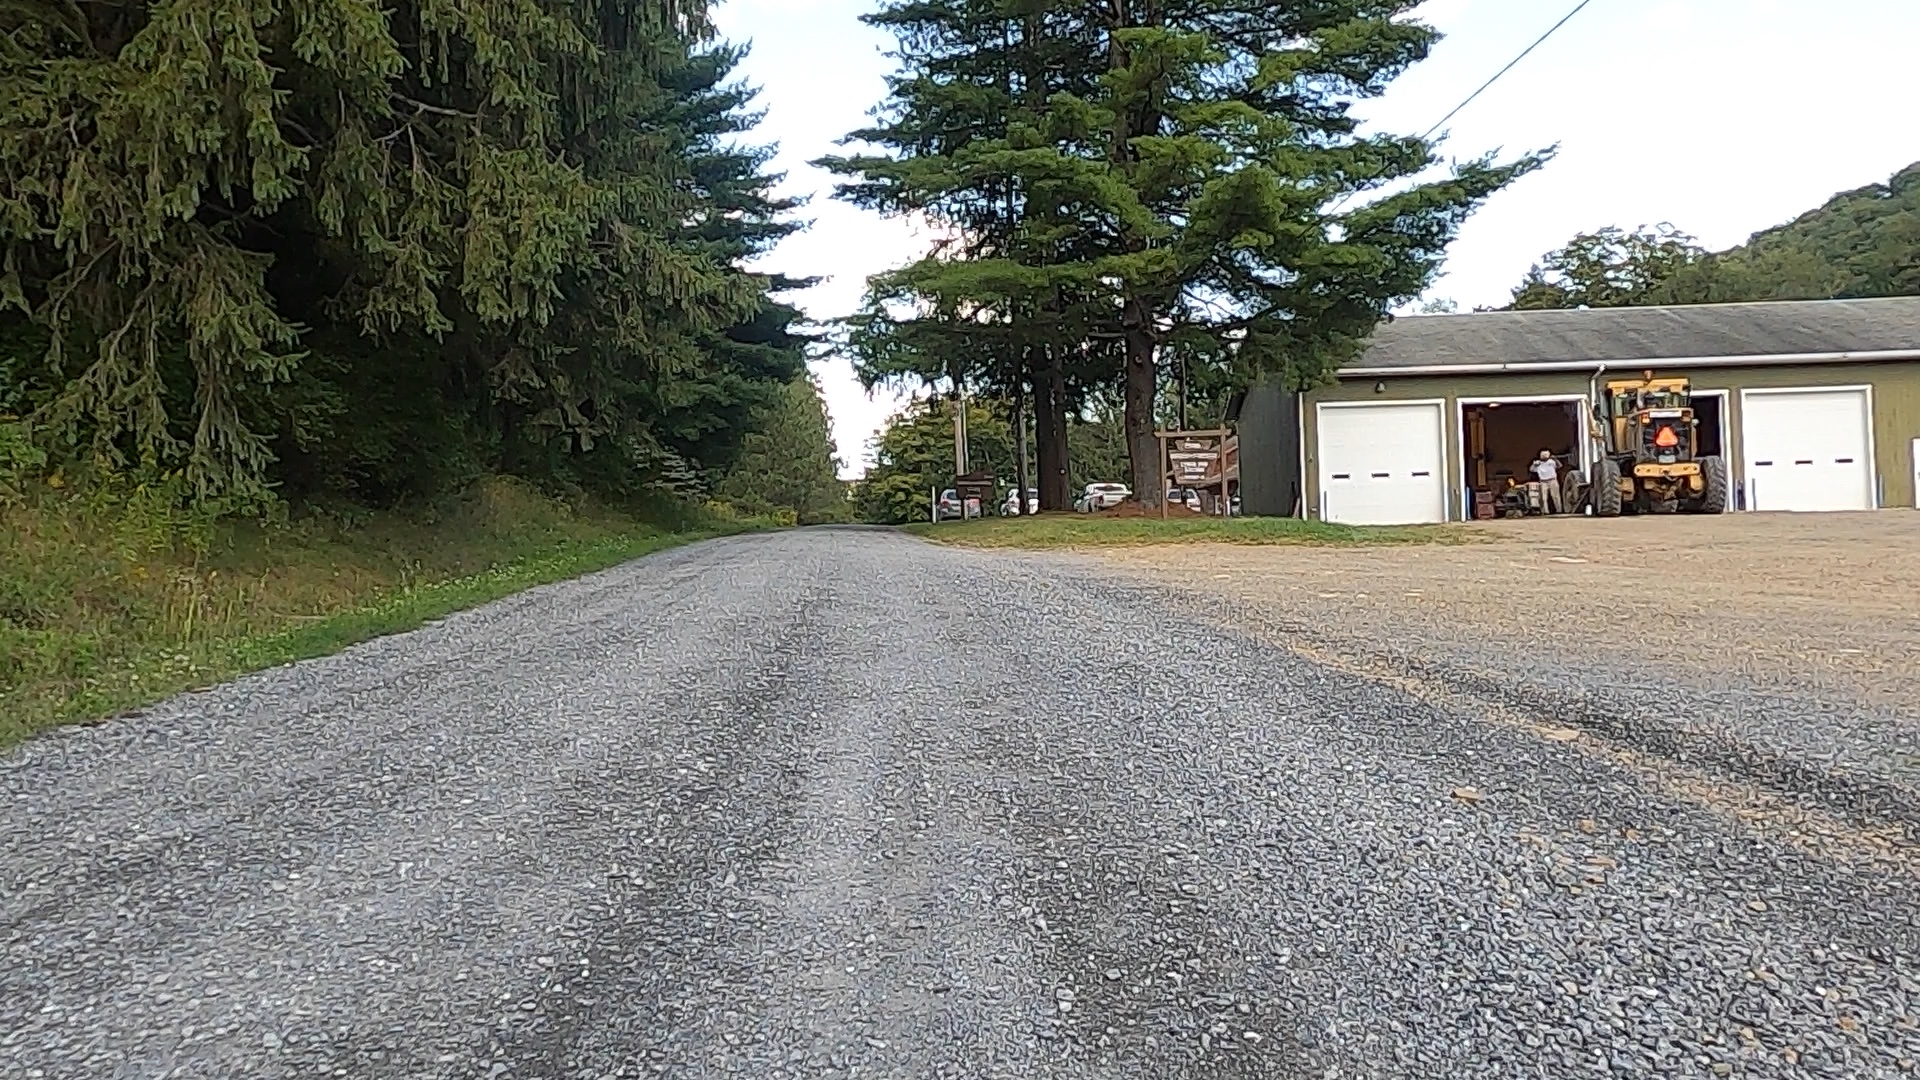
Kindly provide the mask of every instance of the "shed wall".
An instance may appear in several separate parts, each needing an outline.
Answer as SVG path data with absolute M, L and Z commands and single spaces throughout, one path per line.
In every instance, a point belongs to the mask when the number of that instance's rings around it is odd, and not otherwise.
M 1261 381 L 1249 387 L 1236 428 L 1239 437 L 1240 487 L 1243 514 L 1255 516 L 1292 516 L 1300 494 L 1299 397 L 1273 381 Z

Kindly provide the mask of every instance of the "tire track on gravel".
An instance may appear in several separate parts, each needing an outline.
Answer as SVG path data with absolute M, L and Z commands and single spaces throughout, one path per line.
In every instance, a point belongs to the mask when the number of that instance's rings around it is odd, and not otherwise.
M 1101 638 L 1153 645 L 1114 652 L 1094 683 L 1127 711 L 1028 701 L 1011 704 L 1022 715 L 1079 716 L 1100 734 L 1059 733 L 1046 756 L 1010 743 L 1009 761 L 1072 771 L 1078 747 L 1131 739 L 1132 745 L 1087 756 L 1093 776 L 1143 761 L 1167 803 L 1121 819 L 1114 831 L 1141 841 L 1165 836 L 1175 859 L 1196 854 L 1210 909 L 1206 923 L 1228 945 L 1264 939 L 1287 962 L 1247 976 L 1245 985 L 1296 1004 L 1297 1035 L 1363 1075 L 1465 1075 L 1494 1059 L 1563 1062 L 1539 1075 L 1657 1071 L 1685 1058 L 1693 1068 L 1748 1062 L 1765 1047 L 1822 1062 L 1823 1075 L 1877 1075 L 1917 1049 L 1899 1017 L 1915 980 L 1905 943 L 1920 920 L 1920 895 L 1879 868 L 1803 856 L 1611 762 L 1590 760 L 1579 748 L 1487 722 L 1480 710 L 1314 661 L 1239 628 L 1170 613 L 1150 588 L 1125 598 L 1082 585 L 1047 590 L 1061 610 L 1099 610 L 1109 624 L 1077 617 L 1066 634 L 1026 627 L 1034 651 L 1064 668 L 1058 651 Z M 1680 1020 L 1639 997 L 1650 985 L 1689 1001 Z M 1793 995 L 1811 976 L 1833 997 L 1814 1004 Z M 1075 927 L 1108 926 L 1111 915 L 1098 909 L 1066 920 Z M 1880 1009 L 1866 1026 L 1846 1009 Z
M 1704 706 L 1698 696 L 1683 696 L 1658 713 L 1597 702 L 1594 693 L 1568 694 L 1538 683 L 1520 684 L 1434 653 L 1418 656 L 1362 639 L 1331 634 L 1251 611 L 1228 610 L 1219 603 L 1174 590 L 1153 590 L 1167 605 L 1235 635 L 1252 633 L 1314 663 L 1388 686 L 1443 707 L 1471 711 L 1550 741 L 1568 743 L 1642 774 L 1651 784 L 1809 854 L 1842 863 L 1876 862 L 1920 879 L 1920 788 L 1893 778 L 1865 773 L 1837 764 L 1816 765 L 1720 731 L 1677 727 L 1674 715 Z
M 755 972 L 735 993 L 736 1012 L 706 1036 L 708 1072 L 765 1076 L 1027 1077 L 1046 1073 L 1034 1028 L 1047 1011 L 1021 925 L 1000 906 L 1010 855 L 976 798 L 980 777 L 971 732 L 950 722 L 952 687 L 943 667 L 924 664 L 927 622 L 896 602 L 913 578 L 865 567 L 834 576 L 830 617 L 796 672 L 793 710 L 812 719 L 809 738 L 793 757 L 799 797 L 772 859 L 753 869 L 752 915 L 740 921 L 748 933 L 730 944 L 734 966 Z
M 629 766 L 650 748 L 637 742 L 609 762 L 616 768 L 574 777 L 567 802 L 574 812 L 558 817 L 556 827 L 577 828 L 584 820 L 601 819 L 589 831 L 608 864 L 606 883 L 535 996 L 537 1021 L 494 1044 L 471 1075 L 484 1076 L 494 1063 L 509 1065 L 515 1076 L 635 1076 L 698 1071 L 744 1029 L 755 1004 L 743 994 L 753 968 L 735 957 L 737 943 L 752 931 L 753 903 L 800 796 L 786 764 L 814 735 L 799 671 L 827 616 L 826 590 L 814 584 L 794 598 L 792 617 L 752 626 L 745 619 L 717 631 L 753 643 L 730 671 L 731 694 L 696 691 L 681 724 L 644 741 L 655 749 L 656 769 L 635 771 Z M 672 761 L 694 763 L 671 771 L 659 764 L 659 744 L 671 746 Z

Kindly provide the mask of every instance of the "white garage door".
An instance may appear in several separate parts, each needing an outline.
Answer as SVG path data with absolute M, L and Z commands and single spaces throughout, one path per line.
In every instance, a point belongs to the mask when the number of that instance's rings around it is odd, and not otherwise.
M 1758 510 L 1827 511 L 1872 509 L 1874 501 L 1869 433 L 1871 418 L 1866 389 L 1799 389 L 1788 391 L 1750 392 L 1742 396 L 1742 437 L 1749 508 Z
M 1324 520 L 1350 524 L 1406 524 L 1446 521 L 1446 475 L 1443 462 L 1444 414 L 1439 403 L 1384 403 L 1320 408 L 1317 413 L 1320 487 Z

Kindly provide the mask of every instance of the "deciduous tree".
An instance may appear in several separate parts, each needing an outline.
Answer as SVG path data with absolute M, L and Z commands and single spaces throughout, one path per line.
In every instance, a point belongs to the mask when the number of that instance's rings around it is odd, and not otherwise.
M 1547 254 L 1514 291 L 1510 310 L 1626 306 L 1656 302 L 1669 294 L 1676 275 L 1708 254 L 1693 238 L 1665 224 L 1628 230 L 1612 227 L 1577 235 L 1566 246 Z
M 871 467 L 855 485 L 854 498 L 863 519 L 881 524 L 929 520 L 931 494 L 950 485 L 954 476 L 953 401 L 933 399 L 912 403 L 892 418 L 873 443 Z M 1011 433 L 1006 415 L 999 404 L 976 399 L 968 403 L 966 418 L 970 467 L 1001 478 L 1011 479 L 1014 460 Z

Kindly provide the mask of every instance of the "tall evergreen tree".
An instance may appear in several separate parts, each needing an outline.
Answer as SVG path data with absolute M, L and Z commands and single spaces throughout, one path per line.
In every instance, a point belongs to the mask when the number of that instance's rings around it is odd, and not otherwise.
M 1048 270 L 1076 240 L 1080 224 L 1048 204 L 1044 172 L 1058 168 L 1040 133 L 1051 99 L 1059 93 L 1090 93 L 1101 70 L 1087 47 L 1085 24 L 1043 4 L 943 0 L 886 6 L 867 20 L 896 34 L 904 67 L 877 125 L 851 138 L 892 152 L 825 159 L 824 165 L 850 178 L 840 195 L 881 212 L 928 216 L 950 232 L 938 251 L 921 263 L 875 280 L 867 308 L 855 319 L 852 340 L 858 368 L 868 380 L 962 381 L 985 393 L 1032 402 L 1037 439 L 1040 502 L 1047 509 L 1067 508 L 1066 421 L 1108 367 L 1094 355 L 1089 331 L 1099 317 L 1100 295 Z M 962 284 L 943 280 L 979 266 L 995 276 L 990 281 Z
M 1295 385 L 1311 384 L 1344 359 L 1391 305 L 1423 292 L 1456 228 L 1475 205 L 1544 159 L 1469 162 L 1428 183 L 1409 182 L 1438 165 L 1431 146 L 1415 138 L 1361 135 L 1349 109 L 1426 55 L 1437 35 L 1407 18 L 1412 0 L 1286 0 L 1253 6 L 1234 0 L 914 0 L 886 5 L 876 23 L 911 12 L 917 33 L 901 35 L 910 72 L 895 83 L 886 123 L 855 136 L 888 152 L 833 164 L 864 179 L 846 194 L 873 203 L 878 190 L 965 232 L 966 218 L 941 212 L 947 206 L 973 207 L 991 183 L 1008 188 L 1013 226 L 1007 247 L 937 254 L 884 281 L 883 287 L 921 297 L 934 315 L 1013 311 L 1047 296 L 1064 298 L 1061 329 L 1082 339 L 1084 354 L 1118 360 L 1110 376 L 1123 386 L 1133 488 L 1145 504 L 1157 505 L 1163 488 L 1153 422 L 1166 350 L 1232 350 L 1246 368 L 1283 371 Z M 993 24 L 1008 38 L 1036 20 L 1067 79 L 1015 122 L 1008 94 L 995 101 L 958 73 L 1008 67 L 991 49 Z M 939 119 L 926 105 L 946 95 L 985 116 L 997 108 L 1010 116 L 1000 134 L 982 120 L 979 136 L 954 149 L 923 131 Z M 934 63 L 915 50 L 931 34 L 935 26 L 956 43 Z M 1393 192 L 1346 211 L 1333 210 L 1336 201 L 1387 187 Z
M 817 524 L 848 520 L 852 512 L 846 484 L 839 480 L 829 417 L 818 385 L 808 376 L 787 383 L 782 394 L 759 409 L 754 430 L 746 438 L 742 452 L 719 485 L 717 495 L 747 513 L 787 516 L 799 524 Z
M 51 339 L 36 378 L 57 388 L 35 410 L 41 425 L 113 460 L 183 467 L 203 494 L 258 494 L 275 455 L 308 452 L 360 417 L 358 394 L 391 381 L 381 366 L 406 365 L 402 385 L 446 409 L 386 410 L 394 443 L 423 423 L 478 428 L 477 445 L 579 454 L 648 435 L 642 389 L 701 370 L 727 328 L 758 320 L 766 287 L 728 262 L 728 252 L 687 227 L 719 198 L 688 173 L 688 102 L 689 38 L 706 32 L 704 5 L 693 0 L 603 0 L 559 3 L 326 0 L 218 0 L 127 6 L 27 1 L 0 8 L 0 299 Z
M 623 437 L 626 453 L 611 455 L 611 467 L 631 473 L 635 462 L 661 462 L 709 480 L 724 474 L 764 417 L 778 415 L 791 383 L 805 378 L 808 351 L 816 339 L 802 329 L 803 314 L 781 297 L 814 281 L 777 276 L 754 279 L 755 297 L 737 322 L 699 330 L 688 339 L 684 361 L 654 367 L 628 383 L 617 413 L 632 420 Z M 750 110 L 754 91 L 732 80 L 744 51 L 724 46 L 697 55 L 659 74 L 672 103 L 653 126 L 663 134 L 664 159 L 678 163 L 673 175 L 691 198 L 674 242 L 718 266 L 737 269 L 761 256 L 802 226 L 793 216 L 801 204 L 771 192 L 782 177 L 767 171 L 774 149 L 742 142 L 762 118 Z M 823 437 L 818 453 L 831 455 L 831 443 Z

